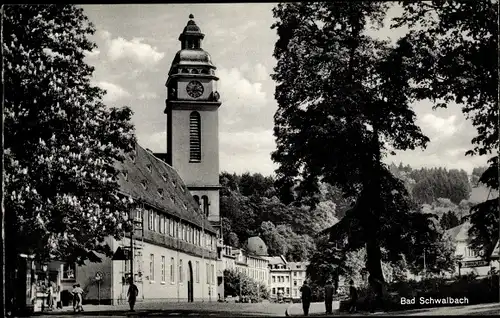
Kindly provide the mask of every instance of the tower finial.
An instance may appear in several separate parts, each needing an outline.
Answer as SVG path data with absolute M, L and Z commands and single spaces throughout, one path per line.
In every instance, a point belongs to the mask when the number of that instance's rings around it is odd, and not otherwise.
M 194 15 L 192 14 L 190 14 L 189 17 L 189 19 L 194 19 Z

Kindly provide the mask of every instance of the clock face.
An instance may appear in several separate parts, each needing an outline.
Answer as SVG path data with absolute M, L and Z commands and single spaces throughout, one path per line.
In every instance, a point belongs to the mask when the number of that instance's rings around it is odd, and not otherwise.
M 198 81 L 190 81 L 187 86 L 186 89 L 188 95 L 194 98 L 198 98 L 199 97 L 203 94 L 204 90 L 204 88 L 202 84 Z

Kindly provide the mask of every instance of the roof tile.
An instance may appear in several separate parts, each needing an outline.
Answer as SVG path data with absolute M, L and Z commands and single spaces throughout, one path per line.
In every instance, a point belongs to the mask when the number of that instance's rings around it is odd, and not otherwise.
M 154 156 L 152 152 L 146 150 L 137 144 L 134 152 L 125 156 L 125 160 L 121 163 L 117 163 L 119 170 L 123 172 L 118 175 L 118 181 L 121 192 L 125 193 L 142 202 L 162 212 L 179 218 L 199 227 L 204 227 L 207 232 L 218 233 L 204 216 L 189 191 L 176 171 L 168 164 Z M 159 189 L 162 189 L 162 196 L 158 195 Z M 145 182 L 145 187 L 140 185 Z

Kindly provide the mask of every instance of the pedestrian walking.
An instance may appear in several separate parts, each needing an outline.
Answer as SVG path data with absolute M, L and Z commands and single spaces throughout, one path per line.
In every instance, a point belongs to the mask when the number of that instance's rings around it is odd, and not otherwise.
M 80 284 L 76 284 L 72 287 L 74 287 L 71 293 L 73 294 L 73 308 L 75 312 L 84 312 L 82 304 L 83 298 L 83 290 L 80 286 Z
M 307 280 L 305 281 L 304 281 L 303 285 L 300 289 L 301 294 L 302 304 L 304 315 L 304 316 L 308 316 L 310 305 L 312 298 L 312 291 L 308 284 Z
M 350 298 L 349 307 L 349 313 L 355 313 L 356 311 L 356 305 L 358 298 L 357 288 L 355 287 L 354 283 L 355 282 L 351 279 L 349 283 L 350 284 L 349 291 Z
M 137 287 L 133 282 L 131 279 L 129 282 L 129 288 L 127 294 L 130 310 L 131 311 L 133 312 L 137 297 L 139 292 Z
M 332 307 L 334 291 L 334 287 L 331 280 L 328 280 L 326 283 L 324 292 L 325 296 L 325 302 L 326 314 L 332 314 Z

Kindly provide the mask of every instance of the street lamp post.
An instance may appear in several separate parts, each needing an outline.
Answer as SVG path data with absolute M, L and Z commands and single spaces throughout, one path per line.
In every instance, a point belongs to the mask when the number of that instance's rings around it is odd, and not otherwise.
M 424 255 L 423 253 L 424 259 L 423 257 L 424 265 L 424 280 L 426 276 L 426 250 L 424 247 Z

